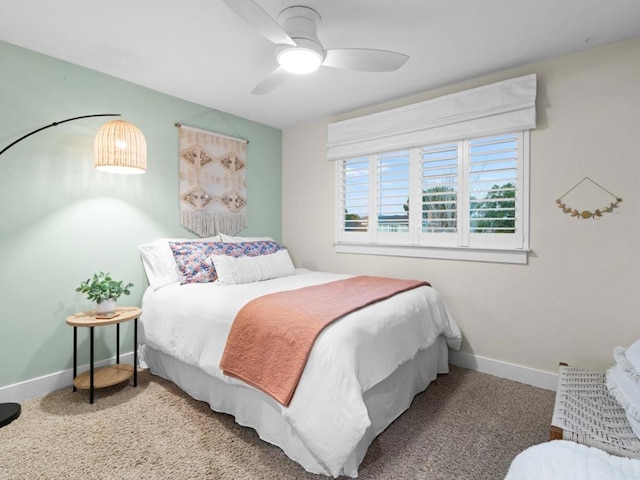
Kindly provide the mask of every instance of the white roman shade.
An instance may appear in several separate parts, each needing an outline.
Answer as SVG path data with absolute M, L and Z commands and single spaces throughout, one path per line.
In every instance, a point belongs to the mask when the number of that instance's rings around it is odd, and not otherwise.
M 536 127 L 536 74 L 531 74 L 398 108 L 330 124 L 328 128 L 328 160 L 335 160 L 373 153 L 456 140 L 532 129 Z

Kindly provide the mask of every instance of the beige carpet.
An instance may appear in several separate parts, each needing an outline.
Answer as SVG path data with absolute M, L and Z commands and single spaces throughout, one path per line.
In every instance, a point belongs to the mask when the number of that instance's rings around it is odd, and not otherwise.
M 139 388 L 123 385 L 97 391 L 95 404 L 89 405 L 87 391 L 72 392 L 70 388 L 24 402 L 20 418 L 0 430 L 0 479 L 324 479 L 329 477 L 309 474 L 283 454 L 279 448 L 261 441 L 253 430 L 236 425 L 230 416 L 212 412 L 207 404 L 193 400 L 172 384 L 147 372 L 139 374 Z M 527 447 L 547 440 L 554 399 L 551 392 L 453 366 L 450 374 L 441 376 L 424 392 L 416 397 L 410 409 L 373 442 L 360 468 L 360 479 L 485 480 L 503 479 L 513 457 Z

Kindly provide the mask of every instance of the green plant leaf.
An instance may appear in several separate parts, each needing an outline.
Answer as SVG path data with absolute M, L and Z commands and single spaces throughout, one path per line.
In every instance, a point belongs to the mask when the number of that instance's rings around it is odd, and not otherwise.
M 112 278 L 109 273 L 100 272 L 93 274 L 92 278 L 81 282 L 75 291 L 87 294 L 88 299 L 98 303 L 110 299 L 117 299 L 123 294 L 129 295 L 133 283 L 128 283 L 125 287 L 123 281 L 117 281 Z

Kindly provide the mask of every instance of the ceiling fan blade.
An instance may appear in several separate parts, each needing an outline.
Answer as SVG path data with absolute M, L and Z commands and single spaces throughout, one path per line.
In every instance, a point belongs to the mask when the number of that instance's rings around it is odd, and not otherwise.
M 268 93 L 274 89 L 282 84 L 289 77 L 289 73 L 281 67 L 279 67 L 270 74 L 263 80 L 252 90 L 251 94 L 262 95 Z
M 336 68 L 372 72 L 383 72 L 394 71 L 400 68 L 408 60 L 408 56 L 400 53 L 382 50 L 366 49 L 356 49 L 349 48 L 345 49 L 332 49 L 326 50 L 326 57 L 321 65 Z
M 276 44 L 285 44 L 295 46 L 296 44 L 274 19 L 265 12 L 261 7 L 251 0 L 223 0 L 226 5 L 238 16 L 257 31 L 261 35 Z

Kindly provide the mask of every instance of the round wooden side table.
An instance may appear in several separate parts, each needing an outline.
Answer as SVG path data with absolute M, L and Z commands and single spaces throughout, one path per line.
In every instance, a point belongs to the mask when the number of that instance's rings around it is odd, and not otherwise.
M 90 395 L 90 403 L 94 403 L 94 389 L 114 385 L 125 381 L 133 377 L 133 386 L 137 387 L 137 327 L 138 319 L 142 312 L 141 308 L 124 306 L 116 308 L 115 315 L 111 316 L 97 314 L 94 310 L 74 314 L 66 319 L 66 324 L 74 327 L 74 343 L 73 392 L 77 389 L 89 389 Z M 116 364 L 94 369 L 94 328 L 116 324 Z M 77 327 L 90 327 L 90 368 L 88 372 L 77 375 Z M 134 319 L 134 335 L 133 364 L 120 364 L 120 324 Z

